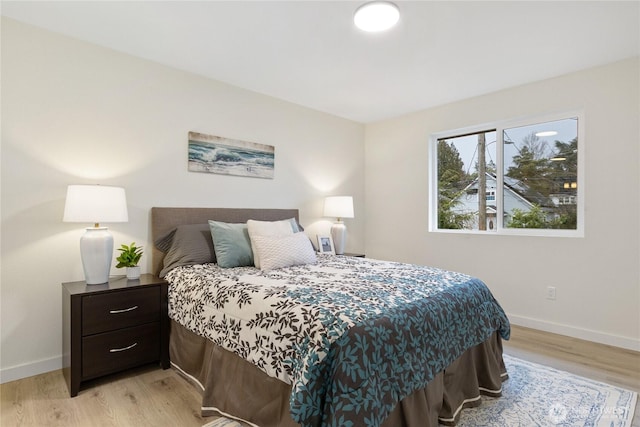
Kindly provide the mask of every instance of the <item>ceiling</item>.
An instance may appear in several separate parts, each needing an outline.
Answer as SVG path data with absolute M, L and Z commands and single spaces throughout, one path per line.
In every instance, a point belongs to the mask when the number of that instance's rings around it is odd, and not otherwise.
M 510 1 L 396 1 L 401 13 L 399 25 L 388 31 L 376 34 L 362 32 L 352 25 L 353 12 L 363 1 L 137 1 L 2 1 L 0 8 L 2 15 L 106 47 L 359 122 L 367 123 L 619 60 L 640 54 L 640 2 Z

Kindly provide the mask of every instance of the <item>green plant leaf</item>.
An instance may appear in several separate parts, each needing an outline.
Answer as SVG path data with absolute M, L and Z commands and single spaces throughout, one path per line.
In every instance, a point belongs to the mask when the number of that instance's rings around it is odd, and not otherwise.
M 118 250 L 122 253 L 115 259 L 119 262 L 116 264 L 116 268 L 131 267 L 137 266 L 140 259 L 141 259 L 143 252 L 143 246 L 137 247 L 133 241 L 129 246 L 122 244 Z

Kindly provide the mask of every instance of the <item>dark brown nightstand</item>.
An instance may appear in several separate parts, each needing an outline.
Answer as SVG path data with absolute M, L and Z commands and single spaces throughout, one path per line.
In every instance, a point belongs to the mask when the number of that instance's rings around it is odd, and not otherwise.
M 138 280 L 129 280 L 125 277 L 110 279 L 109 283 L 97 285 L 87 285 L 84 281 L 62 283 L 63 309 L 63 373 L 69 388 L 71 397 L 77 396 L 82 382 L 98 377 L 156 361 L 165 369 L 169 368 L 168 335 L 169 321 L 168 317 L 167 282 L 150 274 L 142 274 Z

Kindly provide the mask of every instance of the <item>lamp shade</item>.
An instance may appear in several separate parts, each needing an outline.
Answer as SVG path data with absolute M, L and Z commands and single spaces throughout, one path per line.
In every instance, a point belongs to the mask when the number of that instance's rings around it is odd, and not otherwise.
M 69 185 L 67 189 L 67 193 L 63 218 L 63 222 L 81 222 L 90 223 L 111 222 L 128 222 L 128 215 L 125 192 L 124 188 L 118 187 L 95 185 Z
M 353 198 L 350 196 L 332 196 L 325 198 L 324 206 L 324 217 L 345 218 L 354 218 Z

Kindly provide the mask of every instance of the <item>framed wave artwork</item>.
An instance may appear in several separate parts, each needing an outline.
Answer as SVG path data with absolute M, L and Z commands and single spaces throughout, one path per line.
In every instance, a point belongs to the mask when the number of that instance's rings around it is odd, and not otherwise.
M 189 132 L 188 171 L 263 178 L 274 178 L 275 150 L 274 146 L 208 135 L 195 132 Z

